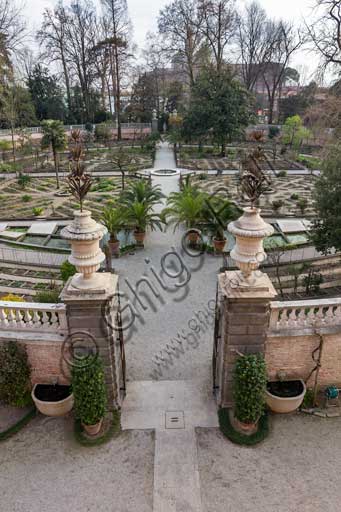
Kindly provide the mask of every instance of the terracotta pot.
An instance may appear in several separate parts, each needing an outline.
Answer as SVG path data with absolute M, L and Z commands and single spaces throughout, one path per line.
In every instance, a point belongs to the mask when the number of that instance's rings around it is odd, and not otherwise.
M 280 397 L 273 394 L 270 391 L 266 390 L 265 396 L 267 405 L 273 412 L 282 414 L 287 413 L 291 413 L 298 409 L 301 405 L 303 401 L 306 391 L 306 386 L 303 380 L 299 380 L 301 381 L 303 391 L 299 395 L 292 397 Z
M 137 243 L 139 244 L 143 244 L 146 234 L 147 233 L 143 232 L 134 231 L 134 237 Z
M 72 392 L 67 398 L 57 401 L 50 402 L 52 401 L 44 401 L 37 398 L 35 394 L 38 384 L 36 384 L 33 388 L 31 395 L 37 409 L 43 414 L 47 416 L 56 417 L 63 416 L 67 414 L 72 410 L 74 403 L 74 396 Z
M 83 427 L 86 433 L 90 436 L 95 436 L 100 432 L 102 425 L 103 421 L 103 417 L 99 422 L 93 425 L 87 425 L 83 423 L 82 424 Z
M 113 241 L 109 241 L 108 245 L 109 245 L 111 252 L 112 256 L 114 256 L 118 257 L 120 254 L 120 242 L 117 240 Z
M 226 244 L 226 239 L 222 240 L 214 238 L 213 237 L 213 242 L 215 250 L 218 253 L 222 253 Z
M 251 435 L 253 434 L 257 431 L 258 427 L 258 422 L 256 423 L 245 423 L 240 421 L 235 417 L 234 416 L 234 421 L 236 429 L 243 434 L 247 435 Z

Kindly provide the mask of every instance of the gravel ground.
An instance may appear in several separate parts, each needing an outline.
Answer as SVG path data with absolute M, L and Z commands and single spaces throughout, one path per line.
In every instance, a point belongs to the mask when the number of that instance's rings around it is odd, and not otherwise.
M 103 446 L 95 447 L 82 447 L 74 441 L 72 431 L 73 423 L 71 419 L 54 419 L 38 416 L 30 424 L 14 437 L 0 445 L 0 480 L 1 510 L 5 512 L 125 512 L 152 512 L 153 486 L 154 436 L 153 431 L 127 431 Z
M 335 512 L 340 510 L 341 488 L 340 482 L 341 460 L 341 419 L 337 418 L 328 420 L 301 415 L 289 415 L 272 418 L 272 431 L 268 439 L 262 444 L 252 448 L 241 447 L 233 444 L 224 438 L 218 429 L 197 429 L 199 468 L 204 512 Z

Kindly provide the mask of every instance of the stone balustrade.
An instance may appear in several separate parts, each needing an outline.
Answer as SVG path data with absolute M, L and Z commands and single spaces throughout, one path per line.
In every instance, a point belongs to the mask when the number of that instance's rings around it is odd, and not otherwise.
M 49 304 L 21 302 L 12 302 L 0 301 L 0 331 L 9 331 L 14 333 L 18 331 L 23 332 L 51 333 L 63 335 L 68 331 L 66 315 L 66 308 L 65 304 Z
M 341 298 L 334 298 L 330 299 L 320 299 L 314 300 L 292 301 L 279 302 L 277 301 L 271 302 L 270 332 L 291 331 L 293 335 L 297 335 L 300 331 L 304 334 L 308 331 L 312 331 L 316 329 L 331 328 L 338 326 L 341 328 Z

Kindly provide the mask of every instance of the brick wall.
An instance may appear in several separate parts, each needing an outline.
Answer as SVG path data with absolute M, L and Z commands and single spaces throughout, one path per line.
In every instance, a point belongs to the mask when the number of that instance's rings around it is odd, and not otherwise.
M 282 336 L 268 337 L 265 346 L 265 355 L 270 379 L 276 379 L 277 372 L 281 370 L 285 371 L 290 379 L 295 378 L 299 378 L 306 379 L 311 371 L 316 365 L 312 358 L 312 352 L 319 346 L 320 340 L 319 336 L 315 335 L 303 335 L 299 336 Z M 333 384 L 335 384 L 341 387 L 341 333 L 339 334 L 323 334 L 324 341 L 318 385 L 322 387 Z M 312 386 L 315 373 L 307 384 Z
M 69 383 L 69 372 L 66 364 L 61 357 L 62 341 L 45 342 L 32 340 L 17 340 L 16 341 L 26 348 L 28 358 L 31 368 L 31 379 L 32 385 L 39 383 L 49 383 L 53 382 L 57 379 L 58 383 L 65 384 Z M 10 340 L 0 339 L 0 343 Z

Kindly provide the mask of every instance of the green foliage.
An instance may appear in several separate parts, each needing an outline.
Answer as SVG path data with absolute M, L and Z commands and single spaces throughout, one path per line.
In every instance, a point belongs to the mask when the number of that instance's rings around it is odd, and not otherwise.
M 283 143 L 297 150 L 303 144 L 304 140 L 308 140 L 311 136 L 311 132 L 303 126 L 302 118 L 298 115 L 294 115 L 294 116 L 287 118 L 283 127 L 283 133 L 282 140 L 283 138 Z
M 77 272 L 76 267 L 67 260 L 65 260 L 62 264 L 60 268 L 60 271 L 61 277 L 64 283 L 66 283 L 70 277 L 71 277 Z
M 186 139 L 204 140 L 209 133 L 212 137 L 213 141 L 221 147 L 221 154 L 225 157 L 225 148 L 227 141 L 231 141 L 235 138 L 240 137 L 243 133 L 244 128 L 248 126 L 252 116 L 251 97 L 241 84 L 231 76 L 229 72 L 217 71 L 211 68 L 202 72 L 196 80 L 191 92 L 191 99 L 188 112 L 185 117 L 183 132 Z
M 317 249 L 325 254 L 330 253 L 334 247 L 336 251 L 341 251 L 341 150 L 339 146 L 332 146 L 323 163 L 322 173 L 315 181 L 314 197 L 317 214 L 313 229 L 313 240 Z
M 45 303 L 50 304 L 48 303 L 54 304 L 60 302 L 60 298 L 59 297 L 61 290 L 58 288 L 52 288 L 54 289 L 50 289 L 42 290 L 38 291 L 34 298 L 34 301 L 38 303 Z
M 141 180 L 132 183 L 121 193 L 120 200 L 121 204 L 128 206 L 135 202 L 140 202 L 152 207 L 160 203 L 165 196 L 161 191 L 160 186 L 153 186 L 146 180 Z
M 112 138 L 111 127 L 108 123 L 102 123 L 95 126 L 95 139 L 98 141 L 103 142 L 107 142 Z
M 36 64 L 29 76 L 27 83 L 35 109 L 36 116 L 40 121 L 46 119 L 55 119 L 64 121 L 66 117 L 66 110 L 64 102 L 64 94 L 62 89 L 60 86 L 60 81 L 56 75 L 50 75 L 48 68 L 44 67 L 40 64 Z
M 84 358 L 83 364 L 78 364 L 72 367 L 72 386 L 75 402 L 75 409 L 77 417 L 84 425 L 96 425 L 104 416 L 107 403 L 105 380 L 104 372 L 102 363 L 99 357 L 92 357 L 90 358 Z
M 246 435 L 239 432 L 234 429 L 231 423 L 229 415 L 229 409 L 225 408 L 223 409 L 219 409 L 218 413 L 219 423 L 220 429 L 224 436 L 228 438 L 232 442 L 239 445 L 250 446 L 256 445 L 264 440 L 268 436 L 269 432 L 269 421 L 268 414 L 264 413 L 259 420 L 257 432 L 250 435 Z
M 28 175 L 22 174 L 24 173 L 19 173 L 19 176 L 17 181 L 19 186 L 23 189 L 25 189 L 27 185 L 31 182 L 31 177 Z
M 15 342 L 11 341 L 0 346 L 0 400 L 6 404 L 18 407 L 23 407 L 31 403 L 30 386 L 30 367 L 25 349 Z
M 153 212 L 153 207 L 143 202 L 135 201 L 128 206 L 130 207 L 126 209 L 126 217 L 128 225 L 132 225 L 136 231 L 142 233 L 146 232 L 147 227 L 154 231 L 157 227 L 162 232 L 162 220 L 160 215 Z
M 204 222 L 215 239 L 220 240 L 224 240 L 224 232 L 227 228 L 227 225 L 232 221 L 237 219 L 241 215 L 242 211 L 228 200 L 224 200 L 222 197 L 216 196 L 213 198 L 208 198 L 204 202 L 202 214 Z
M 300 155 L 296 158 L 298 162 L 303 164 L 306 167 L 311 170 L 320 170 L 322 165 L 322 162 L 320 158 L 312 156 L 304 155 Z
M 282 178 L 287 176 L 287 171 L 283 170 L 282 170 L 277 173 L 277 177 L 278 177 Z
M 274 200 L 271 204 L 274 211 L 277 212 L 283 207 L 284 203 L 284 201 L 279 199 L 278 200 Z
M 277 126 L 270 126 L 269 128 L 269 132 L 268 136 L 270 140 L 274 139 L 279 136 L 280 132 L 280 128 Z
M 108 230 L 112 242 L 117 241 L 118 232 L 123 229 L 127 226 L 126 210 L 121 204 L 116 204 L 115 206 L 107 205 L 103 210 L 102 215 L 100 220 L 105 226 Z
M 35 215 L 33 216 L 39 216 L 43 213 L 44 209 L 41 207 L 35 207 L 32 209 L 32 213 Z
M 167 224 L 174 224 L 174 230 L 182 224 L 183 224 L 188 228 L 194 228 L 203 221 L 203 213 L 205 201 L 207 194 L 203 193 L 196 187 L 191 185 L 189 180 L 187 181 L 180 192 L 174 192 L 169 195 L 167 202 L 167 207 L 163 210 L 162 215 Z
M 21 197 L 22 201 L 22 202 L 26 203 L 31 201 L 32 200 L 32 196 L 27 194 L 26 194 Z
M 314 393 L 313 389 L 308 388 L 304 396 L 303 402 L 301 407 L 304 409 L 305 408 L 312 408 L 314 405 Z
M 263 356 L 259 354 L 251 354 L 239 358 L 236 363 L 234 374 L 234 389 L 235 411 L 235 415 L 238 420 L 244 423 L 253 423 L 257 422 L 264 412 L 265 404 L 265 392 L 267 381 L 266 364 Z
M 51 120 L 46 120 L 41 123 L 43 133 L 43 137 L 41 143 L 42 148 L 45 149 L 51 147 L 54 154 L 58 151 L 62 151 L 66 147 L 67 141 L 65 130 L 62 122 L 58 120 L 53 120 L 49 119 Z
M 291 193 L 290 199 L 298 201 L 297 200 L 299 199 L 299 195 L 297 193 L 293 193 L 292 195 Z
M 309 203 L 307 199 L 305 198 L 301 198 L 297 201 L 297 205 L 300 210 L 303 215 L 305 211 L 308 206 Z

